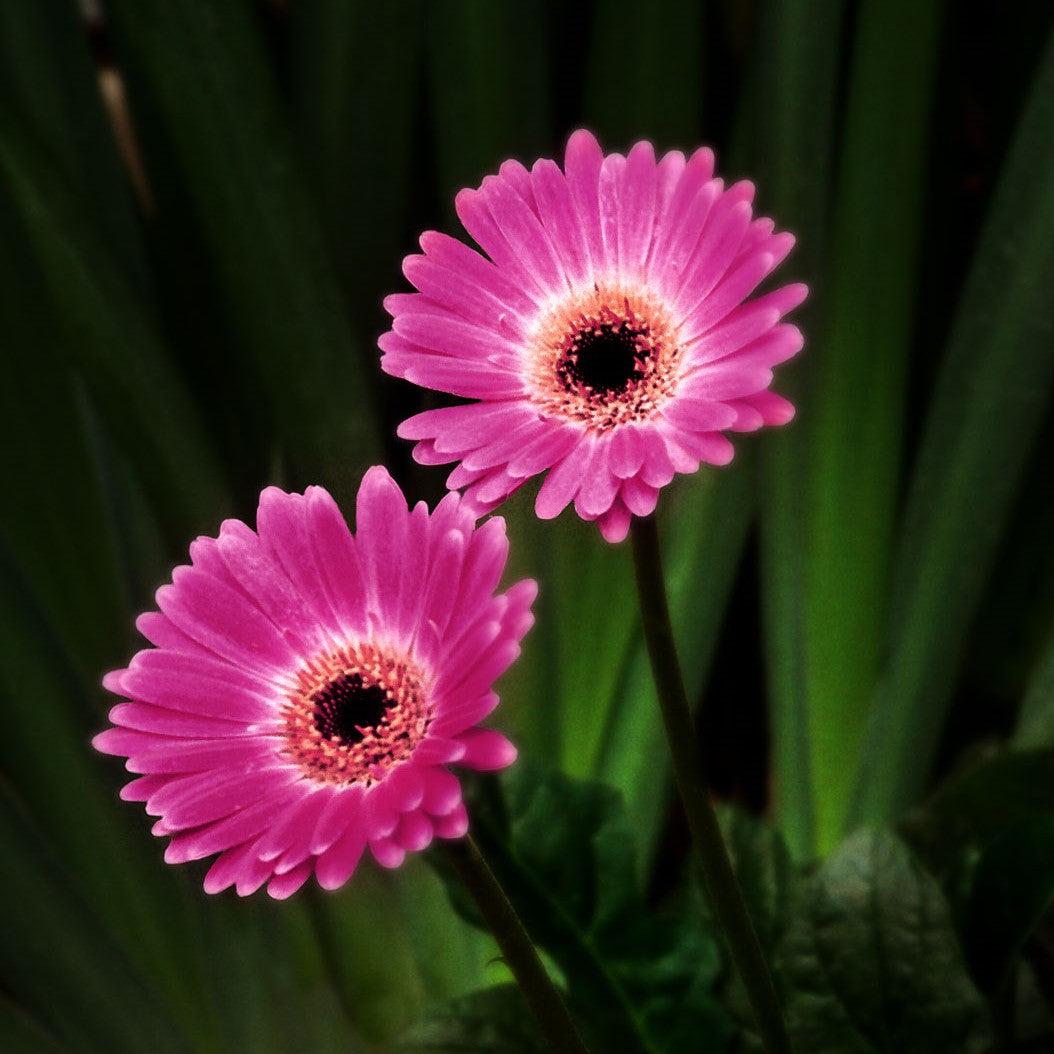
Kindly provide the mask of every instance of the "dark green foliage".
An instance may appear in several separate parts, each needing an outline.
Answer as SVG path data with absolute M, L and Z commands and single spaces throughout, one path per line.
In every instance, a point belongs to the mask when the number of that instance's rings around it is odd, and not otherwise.
M 514 985 L 500 985 L 451 1002 L 439 1008 L 424 1021 L 414 1027 L 397 1043 L 395 1050 L 404 1054 L 468 1054 L 473 1051 L 482 1054 L 540 1054 L 545 1048 L 536 1036 L 534 1023 L 519 991 Z
M 938 884 L 912 858 L 904 843 L 885 832 L 863 832 L 853 837 L 824 864 L 806 888 L 792 920 L 781 960 L 782 974 L 789 993 L 787 1011 L 792 1036 L 799 1049 L 851 1054 L 878 1051 L 911 1054 L 965 1054 L 986 1049 L 990 1034 L 985 1005 L 967 973 L 948 907 Z
M 556 4 L 553 0 L 104 0 L 8 0 L 0 5 L 0 669 L 0 1048 L 17 1052 L 430 1051 L 536 1054 L 533 1024 L 469 905 L 419 861 L 389 875 L 367 865 L 339 896 L 305 895 L 285 904 L 203 896 L 200 866 L 168 868 L 140 810 L 117 801 L 123 771 L 88 746 L 109 705 L 98 680 L 138 647 L 132 621 L 193 540 L 231 514 L 251 518 L 261 486 L 327 484 L 345 507 L 365 466 L 384 459 L 415 499 L 441 493 L 443 470 L 413 466 L 394 424 L 433 399 L 380 376 L 375 345 L 385 292 L 403 288 L 399 262 L 427 226 L 457 233 L 452 196 L 510 157 L 558 156 L 571 128 L 588 123 L 613 150 L 645 135 L 662 148 L 716 145 L 721 176 L 757 180 L 759 210 L 799 237 L 783 274 L 809 283 L 803 360 L 780 370 L 775 387 L 797 402 L 798 422 L 777 434 L 738 437 L 734 466 L 677 482 L 660 506 L 672 616 L 715 792 L 751 807 L 722 810 L 739 875 L 803 1052 L 1046 1051 L 1054 1047 L 1054 752 L 1054 604 L 1050 561 L 1054 266 L 1054 20 L 1047 0 L 998 5 L 826 0 Z M 629 555 L 571 516 L 543 524 L 532 515 L 533 484 L 507 506 L 514 573 L 539 578 L 538 623 L 505 681 L 494 723 L 513 734 L 524 760 L 507 779 L 478 787 L 472 823 L 576 1012 L 594 1051 L 757 1051 L 742 993 L 721 953 L 687 857 L 634 603 Z M 88 31 L 81 9 L 99 6 L 105 20 Z
M 710 990 L 719 970 L 718 948 L 695 909 L 668 915 L 654 913 L 645 903 L 637 876 L 634 833 L 618 795 L 600 784 L 570 780 L 560 774 L 522 763 L 498 786 L 481 786 L 472 809 L 477 840 L 519 912 L 532 938 L 552 958 L 566 982 L 571 1006 L 600 1050 L 617 1043 L 624 1051 L 679 1051 L 690 1036 L 702 1030 L 717 1042 L 728 1028 Z M 451 877 L 451 899 L 468 920 L 482 926 L 474 907 Z

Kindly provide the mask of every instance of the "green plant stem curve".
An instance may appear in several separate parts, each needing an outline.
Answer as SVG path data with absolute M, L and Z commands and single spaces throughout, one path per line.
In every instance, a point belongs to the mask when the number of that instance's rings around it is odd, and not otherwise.
M 734 872 L 709 793 L 677 653 L 668 606 L 657 526 L 653 517 L 634 519 L 631 533 L 642 622 L 678 792 L 685 811 L 711 908 L 746 991 L 767 1054 L 789 1054 L 790 1046 L 775 986 Z
M 537 1021 L 548 1046 L 558 1054 L 589 1054 L 587 1049 L 569 1013 L 561 995 L 546 971 L 528 934 L 508 897 L 474 840 L 469 836 L 446 844 L 447 855 L 460 880 L 475 902 L 483 918 L 498 944 L 504 958 Z

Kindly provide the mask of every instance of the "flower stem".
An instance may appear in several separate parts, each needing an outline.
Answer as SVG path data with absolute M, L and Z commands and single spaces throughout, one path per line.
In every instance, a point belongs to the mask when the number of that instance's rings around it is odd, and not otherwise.
M 551 1049 L 559 1054 L 589 1054 L 559 992 L 546 971 L 529 936 L 509 899 L 474 840 L 469 835 L 459 840 L 445 843 L 448 856 L 461 881 L 474 900 L 480 912 L 496 940 L 507 964 L 540 1026 L 542 1034 Z
M 746 990 L 766 1052 L 770 1054 L 788 1054 L 790 1047 L 774 983 L 736 878 L 707 787 L 698 743 L 677 655 L 667 599 L 657 527 L 653 516 L 633 520 L 632 541 L 642 622 L 677 786 L 701 867 L 709 903 Z

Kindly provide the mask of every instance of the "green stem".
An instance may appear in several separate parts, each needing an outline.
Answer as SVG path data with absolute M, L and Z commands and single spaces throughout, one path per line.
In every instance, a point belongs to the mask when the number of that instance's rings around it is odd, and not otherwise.
M 505 962 L 513 974 L 530 1008 L 536 1017 L 548 1046 L 559 1054 L 589 1054 L 561 996 L 545 969 L 530 938 L 509 899 L 471 836 L 445 844 L 448 856 L 461 881 L 472 897 L 498 944 Z
M 638 592 L 644 632 L 679 795 L 688 821 L 711 908 L 745 988 L 766 1051 L 770 1054 L 788 1054 L 790 1047 L 775 986 L 733 870 L 706 783 L 699 748 L 678 658 L 668 607 L 657 527 L 653 517 L 633 519 L 632 538 Z

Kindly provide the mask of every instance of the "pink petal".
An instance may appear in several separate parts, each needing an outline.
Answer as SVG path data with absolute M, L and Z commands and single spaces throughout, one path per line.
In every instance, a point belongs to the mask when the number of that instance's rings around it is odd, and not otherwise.
M 323 889 L 334 890 L 345 884 L 355 871 L 366 844 L 365 835 L 356 827 L 351 827 L 345 833 L 342 839 L 315 860 L 316 879 Z
M 398 868 L 404 862 L 406 850 L 392 839 L 386 838 L 384 839 L 371 839 L 369 844 L 372 855 L 380 866 L 390 869 Z
M 177 568 L 173 575 L 173 585 L 163 587 L 157 591 L 157 605 L 167 617 L 189 636 L 217 655 L 246 670 L 265 673 L 275 673 L 294 667 L 298 658 L 286 639 L 266 616 L 242 595 L 220 580 L 190 568 Z
M 607 512 L 598 518 L 597 523 L 602 535 L 607 542 L 614 544 L 624 541 L 628 534 L 631 519 L 630 512 L 621 501 L 615 501 Z
M 448 839 L 455 839 L 464 836 L 469 827 L 469 817 L 464 804 L 459 804 L 449 814 L 433 819 L 434 832 L 437 837 Z
M 425 810 L 434 817 L 447 815 L 462 801 L 462 795 L 460 783 L 454 775 L 444 769 L 432 768 L 427 770 L 425 777 L 425 791 L 422 805 Z
M 537 495 L 535 506 L 536 514 L 542 519 L 553 519 L 575 498 L 582 483 L 581 472 L 592 456 L 593 448 L 593 439 L 583 436 L 575 447 L 557 464 L 548 473 Z
M 267 884 L 267 892 L 273 899 L 280 900 L 286 899 L 301 888 L 311 874 L 314 862 L 309 859 L 287 873 L 280 875 L 274 875 Z
M 418 811 L 403 814 L 392 840 L 408 852 L 422 850 L 428 846 L 432 840 L 434 831 L 432 823 L 424 813 Z
M 619 269 L 621 274 L 638 276 L 643 274 L 651 242 L 655 215 L 656 181 L 656 166 L 653 147 L 648 141 L 636 143 L 628 155 L 620 189 L 618 211 L 620 236 L 619 241 Z
M 564 169 L 568 187 L 583 237 L 583 245 L 586 251 L 592 273 L 596 275 L 606 268 L 606 259 L 600 227 L 599 206 L 599 178 L 604 156 L 595 137 L 589 131 L 579 130 L 571 135 L 566 149 Z
M 481 771 L 494 771 L 508 767 L 516 760 L 518 752 L 515 746 L 501 733 L 488 729 L 478 729 L 461 734 L 459 738 L 465 745 L 465 753 L 459 764 Z

